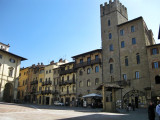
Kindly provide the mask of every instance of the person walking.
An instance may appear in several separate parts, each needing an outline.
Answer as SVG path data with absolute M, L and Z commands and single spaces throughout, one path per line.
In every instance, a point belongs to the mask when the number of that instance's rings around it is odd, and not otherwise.
M 152 101 L 150 101 L 148 108 L 148 116 L 149 120 L 155 120 L 155 110 L 153 109 L 155 109 L 154 106 L 154 105 Z
M 160 120 L 160 101 L 158 101 L 158 105 L 156 107 L 156 113 L 158 114 L 159 120 Z

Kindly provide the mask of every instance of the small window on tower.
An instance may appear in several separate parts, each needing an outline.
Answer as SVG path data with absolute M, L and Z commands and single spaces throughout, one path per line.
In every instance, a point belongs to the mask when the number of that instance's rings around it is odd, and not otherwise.
M 109 19 L 108 22 L 108 26 L 112 25 L 111 24 Z

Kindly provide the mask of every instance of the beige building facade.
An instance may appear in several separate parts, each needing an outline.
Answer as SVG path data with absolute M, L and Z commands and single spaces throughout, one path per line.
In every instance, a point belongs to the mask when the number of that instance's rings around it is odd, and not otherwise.
M 87 95 L 93 93 L 101 94 L 101 91 L 97 91 L 96 88 L 100 85 L 102 84 L 102 49 L 97 49 L 92 51 L 91 51 L 77 55 L 72 57 L 75 61 L 75 65 L 74 67 L 76 71 L 76 86 L 77 90 L 76 95 L 77 95 L 76 97 L 80 105 L 82 102 L 84 94 L 85 95 Z M 88 103 L 86 104 L 91 104 L 91 101 L 87 101 Z
M 2 43 L 0 43 L 0 80 L 1 78 L 0 83 L 0 101 L 12 102 L 13 100 L 17 99 L 17 93 L 19 74 L 21 61 L 26 60 L 25 58 L 21 57 L 10 52 L 9 51 L 9 47 L 11 46 L 7 45 L 6 45 Z
M 127 8 L 118 1 L 120 0 L 114 0 L 113 2 L 110 0 L 109 3 L 105 3 L 105 4 L 100 6 L 101 14 L 101 25 L 102 45 L 102 49 L 103 61 L 102 59 L 103 67 L 103 71 L 102 75 L 103 83 L 107 84 L 111 83 L 120 85 L 123 89 L 116 92 L 117 101 L 120 101 L 124 103 L 124 105 L 128 105 L 130 103 L 134 103 L 137 108 L 140 106 L 147 106 L 147 100 L 151 100 L 150 89 L 149 91 L 150 84 L 149 65 L 147 51 L 147 47 L 145 46 L 156 44 L 153 38 L 152 31 L 148 29 L 142 17 L 139 17 L 135 19 L 128 21 Z M 111 101 L 112 97 L 110 92 L 107 92 L 108 101 Z

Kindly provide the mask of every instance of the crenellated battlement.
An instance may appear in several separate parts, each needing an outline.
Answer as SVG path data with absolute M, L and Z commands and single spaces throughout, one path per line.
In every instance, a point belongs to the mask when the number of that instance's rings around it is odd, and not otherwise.
M 122 15 L 128 19 L 127 8 L 123 5 L 121 4 L 119 0 L 113 0 L 115 1 L 109 0 L 109 3 L 105 2 L 103 6 L 103 4 L 100 5 L 101 15 L 102 16 L 106 15 L 112 12 L 117 11 L 121 13 Z

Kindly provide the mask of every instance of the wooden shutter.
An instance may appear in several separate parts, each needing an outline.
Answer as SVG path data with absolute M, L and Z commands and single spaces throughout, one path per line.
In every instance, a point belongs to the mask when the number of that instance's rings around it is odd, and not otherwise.
M 152 49 L 150 49 L 151 55 L 153 54 Z
M 154 62 L 152 62 L 152 68 L 154 68 Z

